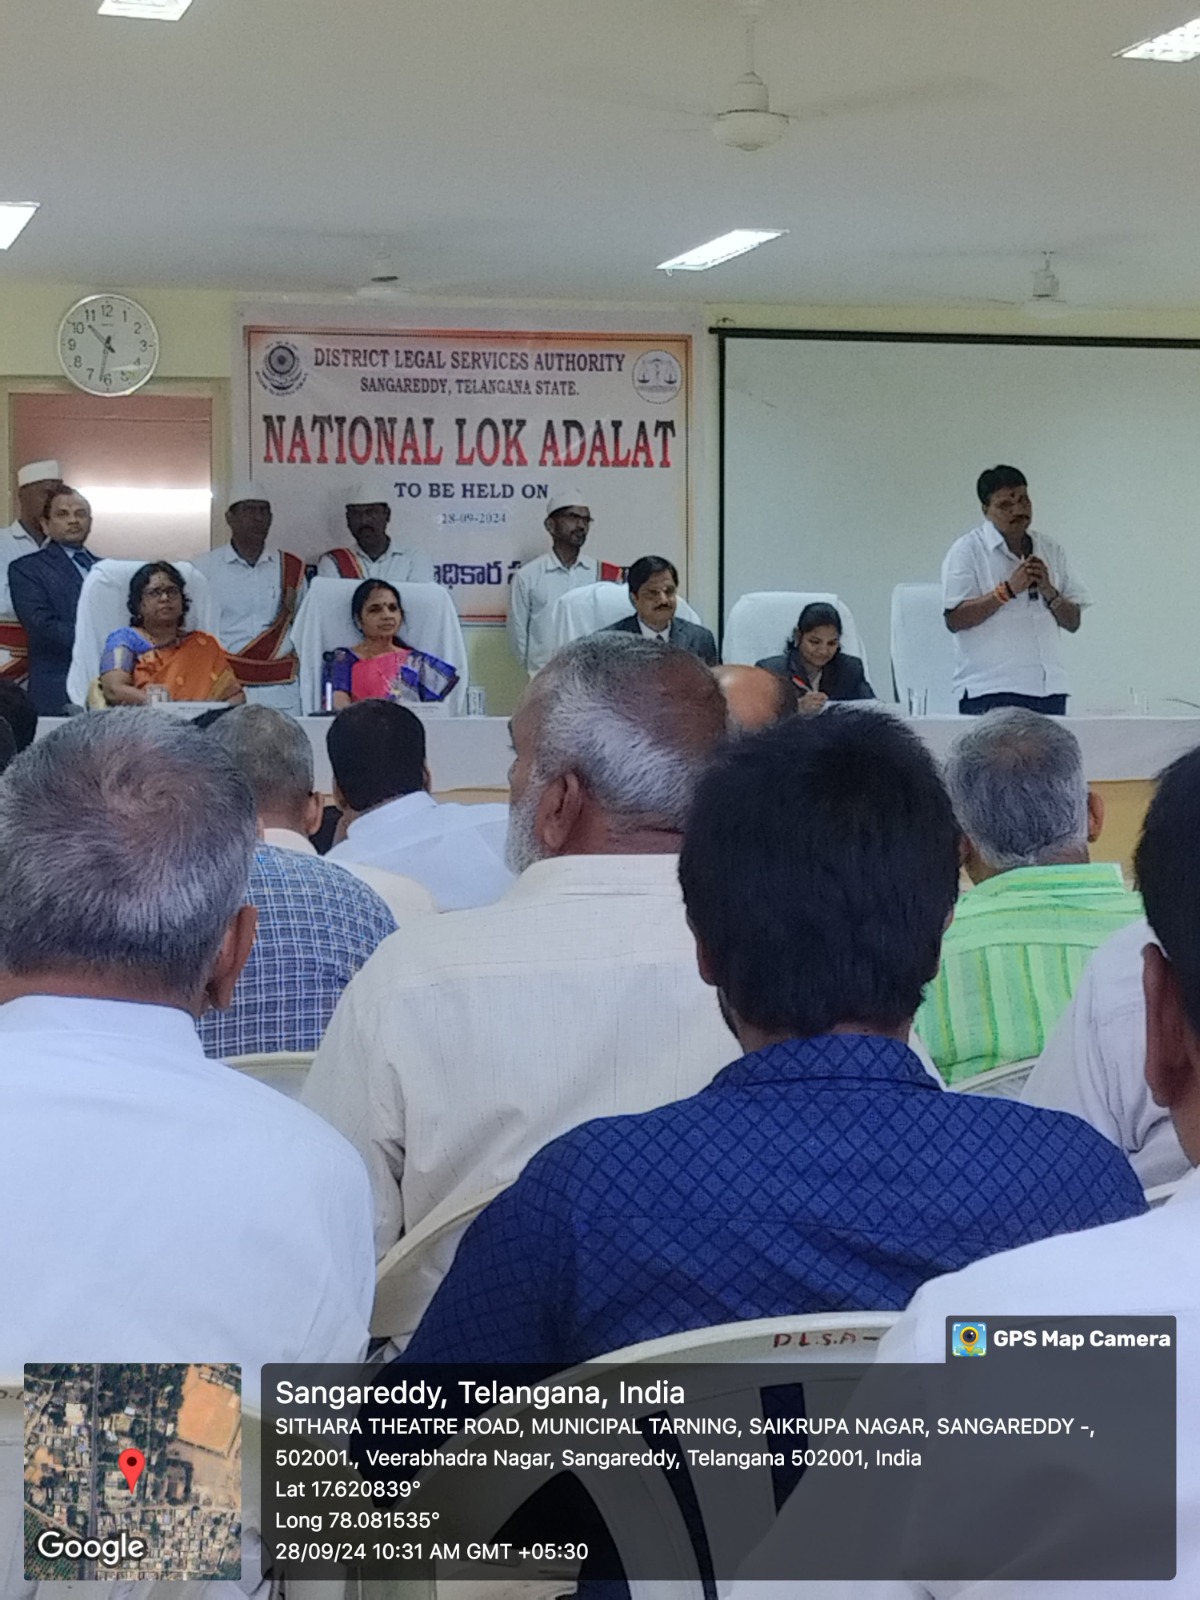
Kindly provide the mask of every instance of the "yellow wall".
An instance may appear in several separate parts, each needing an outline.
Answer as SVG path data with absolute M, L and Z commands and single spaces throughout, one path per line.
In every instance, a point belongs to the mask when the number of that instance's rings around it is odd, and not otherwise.
M 159 326 L 162 353 L 157 375 L 163 378 L 230 379 L 231 348 L 235 294 L 219 291 L 159 289 L 140 289 L 135 286 L 122 289 L 145 306 Z M 79 297 L 96 291 L 97 285 L 22 283 L 0 283 L 0 377 L 43 378 L 61 376 L 56 353 L 56 336 L 62 315 Z
M 715 304 L 706 308 L 706 325 L 911 332 L 987 332 L 1005 334 L 1100 335 L 1112 337 L 1200 337 L 1200 310 L 1103 312 L 1089 311 L 1051 322 L 1033 321 L 1014 307 L 977 306 L 881 307 Z M 225 394 L 224 417 L 232 372 L 235 307 L 245 298 L 232 291 L 171 289 L 108 285 L 128 292 L 145 305 L 159 325 L 162 353 L 155 382 L 219 381 Z M 7 282 L 0 286 L 0 395 L 24 381 L 40 384 L 60 379 L 55 343 L 59 320 L 70 305 L 97 285 Z M 510 712 L 525 678 L 508 654 L 502 630 L 492 628 L 467 629 L 471 678 L 487 688 L 489 712 Z M 715 554 L 701 518 L 696 555 L 699 568 L 715 565 Z M 6 428 L 0 446 L 0 478 L 8 489 Z M 711 415 L 717 398 L 711 393 L 699 395 L 700 410 Z M 225 440 L 218 442 L 217 460 L 225 461 Z

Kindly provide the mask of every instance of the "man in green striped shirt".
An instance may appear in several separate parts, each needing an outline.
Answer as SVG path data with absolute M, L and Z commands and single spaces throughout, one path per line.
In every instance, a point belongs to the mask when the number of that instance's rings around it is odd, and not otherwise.
M 1087 789 L 1078 742 L 1063 724 L 1031 711 L 1012 707 L 983 716 L 958 739 L 947 760 L 946 781 L 964 837 L 964 867 L 974 886 L 961 896 L 943 943 L 940 969 L 915 1020 L 915 1028 L 948 1084 L 955 1085 L 1000 1065 L 1037 1056 L 1095 949 L 1122 927 L 1144 915 L 1139 895 L 1126 889 L 1117 864 L 1089 862 L 1088 843 L 1098 836 L 1103 818 L 1102 800 Z

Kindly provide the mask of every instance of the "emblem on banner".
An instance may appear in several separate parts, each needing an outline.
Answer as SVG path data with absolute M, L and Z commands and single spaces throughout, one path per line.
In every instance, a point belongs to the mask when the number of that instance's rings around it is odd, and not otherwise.
M 642 399 L 652 404 L 663 404 L 676 398 L 682 386 L 682 368 L 675 356 L 665 351 L 648 351 L 639 357 L 633 367 L 632 380 L 635 390 Z
M 260 384 L 271 393 L 280 396 L 292 393 L 301 388 L 307 380 L 308 375 L 303 366 L 299 352 L 292 343 L 280 340 L 268 346 L 257 374 Z

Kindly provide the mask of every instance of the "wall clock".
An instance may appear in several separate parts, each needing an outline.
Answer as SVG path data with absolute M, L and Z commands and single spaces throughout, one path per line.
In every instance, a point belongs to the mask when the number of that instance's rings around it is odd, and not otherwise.
M 118 396 L 132 394 L 150 379 L 158 364 L 160 350 L 158 330 L 148 311 L 127 296 L 114 293 L 87 295 L 70 308 L 63 318 L 58 331 L 58 354 L 62 370 L 69 380 L 86 393 Z

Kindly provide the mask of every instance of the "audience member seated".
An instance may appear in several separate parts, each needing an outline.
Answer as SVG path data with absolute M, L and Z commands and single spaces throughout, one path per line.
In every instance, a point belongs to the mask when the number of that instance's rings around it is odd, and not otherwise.
M 1144 1208 L 1140 1186 L 1123 1156 L 1079 1119 L 1003 1100 L 947 1094 L 936 1088 L 905 1042 L 956 894 L 959 841 L 952 809 L 928 752 L 898 720 L 841 713 L 793 720 L 732 744 L 698 786 L 678 869 L 700 973 L 714 987 L 744 1055 L 692 1098 L 634 1115 L 607 1116 L 566 1133 L 531 1159 L 519 1179 L 475 1220 L 408 1348 L 405 1360 L 527 1362 L 555 1370 L 642 1340 L 735 1319 L 904 1306 L 921 1282 L 987 1254 L 1054 1233 L 1132 1216 Z
M 16 752 L 26 749 L 35 739 L 38 722 L 38 713 L 28 693 L 17 683 L 0 677 L 0 717 L 7 722 L 12 733 Z
M 1175 1576 L 1171 1582 L 1046 1583 L 995 1581 L 983 1585 L 951 1583 L 869 1586 L 870 1596 L 912 1600 L 986 1594 L 989 1600 L 1022 1600 L 1053 1596 L 1068 1600 L 1141 1600 L 1162 1593 L 1183 1599 L 1200 1593 L 1200 1515 L 1194 1422 L 1200 1406 L 1200 1173 L 1190 1172 L 1169 1203 L 1132 1220 L 1048 1240 L 990 1258 L 925 1286 L 881 1346 L 880 1359 L 941 1364 L 945 1359 L 947 1318 L 973 1306 L 999 1317 L 1052 1318 L 1176 1317 L 1177 1537 Z M 1200 851 L 1200 749 L 1176 761 L 1160 778 L 1136 854 L 1136 873 L 1153 937 L 1145 952 L 1145 1066 L 1148 1094 L 1167 1109 L 1189 1163 L 1200 1163 Z M 1143 1515 L 1131 1462 L 1130 1515 Z
M 0 1238 L 5 1313 L 0 1322 L 0 1372 L 18 1375 L 33 1352 L 54 1361 L 240 1362 L 248 1398 L 256 1400 L 262 1362 L 357 1360 L 365 1346 L 373 1287 L 368 1186 L 358 1156 L 333 1130 L 279 1093 L 203 1057 L 194 1020 L 209 1007 L 227 1005 L 254 937 L 255 918 L 245 899 L 256 834 L 253 797 L 218 746 L 179 722 L 148 711 L 79 716 L 23 752 L 0 780 L 0 1179 L 6 1225 Z
M 333 691 L 333 708 L 339 711 L 354 702 L 378 699 L 415 702 L 443 702 L 459 680 L 457 668 L 405 643 L 398 633 L 405 620 L 399 592 L 387 581 L 369 578 L 358 586 L 351 601 L 351 615 L 363 638 L 357 647 L 335 649 L 328 671 Z
M 670 644 L 690 651 L 710 666 L 717 664 L 718 656 L 714 637 L 708 629 L 676 616 L 678 596 L 678 573 L 673 564 L 660 556 L 644 556 L 629 567 L 627 578 L 629 593 L 635 607 L 634 614 L 609 625 L 605 631 L 613 631 L 640 636 L 658 644 Z
M 0 677 L 0 775 L 20 751 L 31 743 L 36 732 L 37 714 L 27 694 L 14 682 Z
M 318 855 L 310 836 L 321 827 L 324 812 L 323 797 L 314 791 L 313 751 L 305 731 L 294 719 L 273 707 L 251 705 L 204 713 L 193 726 L 211 721 L 214 734 L 251 786 L 256 802 L 264 843 L 311 858 Z M 374 891 L 397 917 L 437 910 L 432 894 L 418 883 L 395 872 L 340 859 L 339 865 Z
M 326 860 L 260 841 L 254 853 L 249 882 L 249 899 L 257 914 L 257 936 L 228 1008 L 208 1012 L 198 1024 L 205 1053 L 215 1059 L 258 1053 L 315 1051 L 344 988 L 397 924 L 380 895 Z M 202 734 L 187 730 L 211 749 L 222 748 L 232 756 L 246 758 L 247 745 L 219 718 Z
M 163 687 L 171 701 L 224 701 L 241 705 L 245 698 L 226 653 L 216 638 L 201 630 L 186 630 L 183 625 L 190 604 L 182 576 L 172 563 L 162 561 L 145 564 L 132 576 L 128 604 L 131 626 L 115 630 L 106 641 L 100 665 L 100 685 L 108 705 L 137 706 L 152 703 Z
M 659 1105 L 702 1088 L 732 1056 L 716 999 L 697 976 L 677 875 L 679 839 L 695 783 L 725 733 L 724 703 L 712 676 L 693 655 L 603 631 L 568 645 L 531 681 L 514 715 L 508 858 L 519 879 L 497 904 L 426 921 L 416 937 L 391 939 L 352 983 L 337 1011 L 305 1086 L 304 1099 L 353 1139 L 368 1161 L 375 1196 L 377 1249 L 381 1255 L 441 1201 L 468 1200 L 515 1176 L 545 1141 L 592 1116 Z
M 44 542 L 40 549 L 13 561 L 7 572 L 13 607 L 27 638 L 29 692 L 39 713 L 55 716 L 64 714 L 68 698 L 66 685 L 75 638 L 76 612 L 85 574 L 97 560 L 84 546 L 92 528 L 90 503 L 71 487 L 61 483 L 49 493 L 41 520 Z
M 874 691 L 866 678 L 861 660 L 841 651 L 842 619 L 836 607 L 827 602 L 813 602 L 803 608 L 783 654 L 761 659 L 757 665 L 789 679 L 801 696 L 800 709 L 806 712 L 817 712 L 829 701 L 875 699 Z
M 712 669 L 725 698 L 731 730 L 742 732 L 754 732 L 794 715 L 798 707 L 797 691 L 789 679 L 759 667 L 742 664 L 721 664 Z
M 1021 1098 L 1030 1104 L 1072 1112 L 1089 1122 L 1125 1152 L 1145 1189 L 1176 1181 L 1192 1169 L 1180 1145 L 1168 1107 L 1155 1101 L 1146 1082 L 1146 1012 L 1143 985 L 1143 950 L 1155 940 L 1148 924 L 1140 919 L 1113 935 L 1093 956 L 1023 1088 Z
M 382 868 L 423 885 L 441 912 L 485 905 L 497 900 L 514 880 L 504 861 L 509 808 L 502 804 L 440 804 L 431 796 L 424 724 L 408 708 L 386 701 L 374 700 L 351 706 L 339 713 L 328 729 L 327 745 L 345 837 L 330 850 L 327 859 L 354 870 Z
M 916 1029 L 948 1083 L 955 1084 L 1003 1064 L 1035 1057 L 1067 1004 L 1090 956 L 1113 932 L 1142 916 L 1140 897 L 1125 888 L 1118 864 L 1089 862 L 1088 842 L 1097 839 L 1103 822 L 1103 802 L 1086 784 L 1078 740 L 1063 726 L 1023 707 L 989 712 L 957 739 L 946 764 L 946 779 L 964 837 L 965 869 L 974 886 L 960 898 L 943 944 L 941 966 L 916 1019 Z

